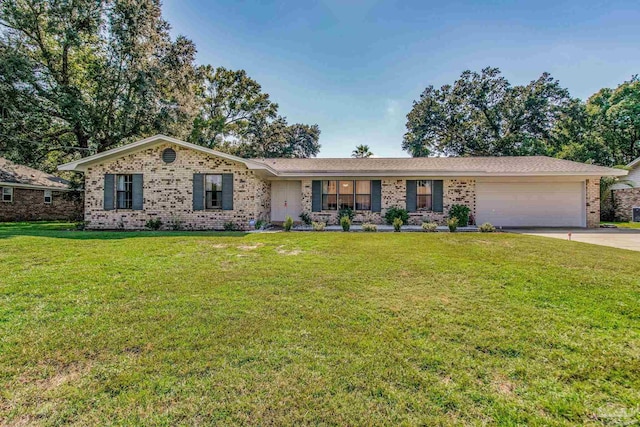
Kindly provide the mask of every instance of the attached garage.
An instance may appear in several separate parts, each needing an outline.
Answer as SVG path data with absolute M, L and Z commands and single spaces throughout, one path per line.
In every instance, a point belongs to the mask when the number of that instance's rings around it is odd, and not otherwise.
M 567 182 L 500 182 L 478 181 L 476 188 L 476 202 L 477 224 L 488 222 L 496 226 L 509 227 L 586 227 L 585 192 L 585 181 Z

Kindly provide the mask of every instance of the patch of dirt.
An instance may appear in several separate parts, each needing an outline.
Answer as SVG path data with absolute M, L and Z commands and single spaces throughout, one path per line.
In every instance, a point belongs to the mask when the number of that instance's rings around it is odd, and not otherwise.
M 283 250 L 284 246 L 280 246 L 276 248 L 276 252 L 279 254 L 283 255 L 294 256 L 303 253 L 303 251 L 298 249 L 289 250 L 285 249 L 284 248 Z
M 493 385 L 497 392 L 503 395 L 512 395 L 516 388 L 515 384 L 510 381 L 504 377 L 500 376 L 494 377 Z
M 238 246 L 238 249 L 247 251 L 252 250 L 254 250 L 264 245 L 262 244 L 264 243 L 257 243 L 253 245 L 244 245 Z

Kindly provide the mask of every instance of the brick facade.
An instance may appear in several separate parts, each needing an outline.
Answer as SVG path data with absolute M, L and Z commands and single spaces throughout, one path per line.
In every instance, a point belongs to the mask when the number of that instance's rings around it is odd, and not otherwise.
M 586 224 L 588 228 L 598 228 L 600 223 L 600 179 L 595 178 L 585 180 L 586 192 L 585 190 L 586 208 Z
M 211 229 L 223 229 L 226 223 L 232 222 L 239 228 L 248 229 L 250 220 L 264 219 L 268 220 L 270 215 L 270 183 L 260 178 L 243 164 L 182 147 L 174 144 L 165 143 L 111 160 L 107 160 L 88 168 L 85 174 L 85 219 L 88 223 L 87 227 L 93 229 L 143 229 L 149 219 L 160 219 L 166 228 L 177 221 L 186 229 L 206 230 Z M 233 201 L 233 210 L 213 210 L 193 211 L 193 177 L 195 173 L 212 174 L 233 173 L 234 190 Z M 106 173 L 121 174 L 143 173 L 143 210 L 104 210 L 104 177 Z M 177 152 L 176 160 L 168 165 L 161 160 L 162 151 L 170 146 Z
M 627 222 L 632 220 L 632 209 L 635 207 L 640 207 L 640 187 L 635 188 L 626 188 L 613 190 L 613 201 L 615 213 L 615 219 L 619 221 Z
M 82 218 L 82 202 L 81 197 L 73 199 L 68 192 L 56 190 L 52 190 L 52 201 L 49 205 L 44 203 L 44 189 L 31 189 L 27 188 L 13 187 L 13 198 L 12 202 L 4 202 L 0 201 L 0 221 L 29 221 L 44 220 L 48 221 L 63 220 L 70 220 L 74 221 Z
M 410 213 L 409 224 L 418 225 L 425 221 L 435 221 L 444 226 L 447 217 L 447 213 L 452 204 L 463 204 L 469 206 L 473 215 L 475 216 L 476 201 L 475 184 L 475 179 L 443 179 L 443 213 L 426 211 Z M 379 224 L 384 222 L 384 217 L 386 210 L 394 206 L 406 208 L 406 178 L 392 178 L 381 178 L 381 204 L 382 212 L 378 213 L 370 212 L 355 212 L 354 222 L 370 222 Z M 333 210 L 317 212 L 312 212 L 312 180 L 302 180 L 302 211 L 309 213 L 314 221 L 320 221 L 332 225 L 338 223 L 337 211 Z

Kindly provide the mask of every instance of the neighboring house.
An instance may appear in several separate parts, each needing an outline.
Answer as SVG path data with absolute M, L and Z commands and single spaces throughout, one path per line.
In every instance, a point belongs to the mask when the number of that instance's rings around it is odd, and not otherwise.
M 0 158 L 0 221 L 64 220 L 74 220 L 82 218 L 82 203 L 81 198 L 67 197 L 70 190 L 68 181 L 47 173 Z
M 634 220 L 640 223 L 640 157 L 627 165 L 629 172 L 628 176 L 624 178 L 627 184 L 617 184 L 612 187 L 613 197 L 612 197 L 616 220 L 625 221 L 630 221 Z M 636 212 L 634 217 L 634 207 Z
M 251 220 L 261 219 L 279 222 L 290 216 L 297 220 L 302 212 L 308 213 L 315 221 L 337 222 L 337 211 L 341 206 L 354 208 L 356 221 L 382 222 L 386 209 L 396 206 L 409 210 L 411 224 L 418 224 L 425 220 L 444 222 L 451 204 L 464 204 L 469 206 L 477 223 L 490 222 L 497 226 L 558 226 L 597 227 L 599 223 L 599 181 L 601 176 L 623 176 L 627 171 L 544 157 L 410 158 L 378 158 L 244 159 L 164 136 L 158 135 L 63 165 L 58 169 L 85 172 L 85 220 L 92 229 L 141 229 L 149 219 L 159 218 L 164 224 L 178 223 L 189 229 L 221 229 L 229 221 L 248 229 Z

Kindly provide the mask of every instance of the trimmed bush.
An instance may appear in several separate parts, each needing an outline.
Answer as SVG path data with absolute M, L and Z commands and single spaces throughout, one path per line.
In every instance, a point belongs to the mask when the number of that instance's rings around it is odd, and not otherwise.
M 157 231 L 158 230 L 162 227 L 162 221 L 158 218 L 156 219 L 151 219 L 146 222 L 145 227 L 151 230 Z
M 242 229 L 235 223 L 231 221 L 224 223 L 223 227 L 225 231 L 238 231 Z
M 385 214 L 385 220 L 387 224 L 392 225 L 397 217 L 402 220 L 403 224 L 408 223 L 409 217 L 408 211 L 406 209 L 395 206 L 388 209 Z
M 348 217 L 350 221 L 354 221 L 353 220 L 355 214 L 351 208 L 342 208 L 338 210 L 338 219 L 340 222 L 342 218 L 346 216 L 347 217 Z
M 404 223 L 401 218 L 397 217 L 399 218 L 395 218 L 393 221 L 394 232 L 400 232 L 401 230 L 401 228 Z
M 449 212 L 449 217 L 454 217 L 458 219 L 458 226 L 465 227 L 469 225 L 469 221 L 470 209 L 467 205 L 455 204 L 450 207 Z
M 325 229 L 326 223 L 324 222 L 312 222 L 311 224 L 314 231 L 324 231 Z
M 310 214 L 307 212 L 303 212 L 298 216 L 305 225 L 310 225 L 312 224 L 312 220 Z
M 449 228 L 450 232 L 454 232 L 456 231 L 459 224 L 459 221 L 457 217 L 452 217 L 447 220 L 447 225 Z
M 348 232 L 350 229 L 351 223 L 351 219 L 347 216 L 346 215 L 340 218 L 340 224 L 344 232 Z
M 363 223 L 362 226 L 362 230 L 365 232 L 377 232 L 377 227 L 375 224 L 369 223 Z
M 422 230 L 428 232 L 436 232 L 437 230 L 438 224 L 434 222 L 423 222 L 421 228 L 422 226 Z
M 479 228 L 480 232 L 495 232 L 496 228 L 490 223 L 486 222 L 487 223 L 483 223 Z
M 293 218 L 290 216 L 286 216 L 284 223 L 283 222 L 284 231 L 287 232 L 291 231 L 292 228 L 294 223 Z

